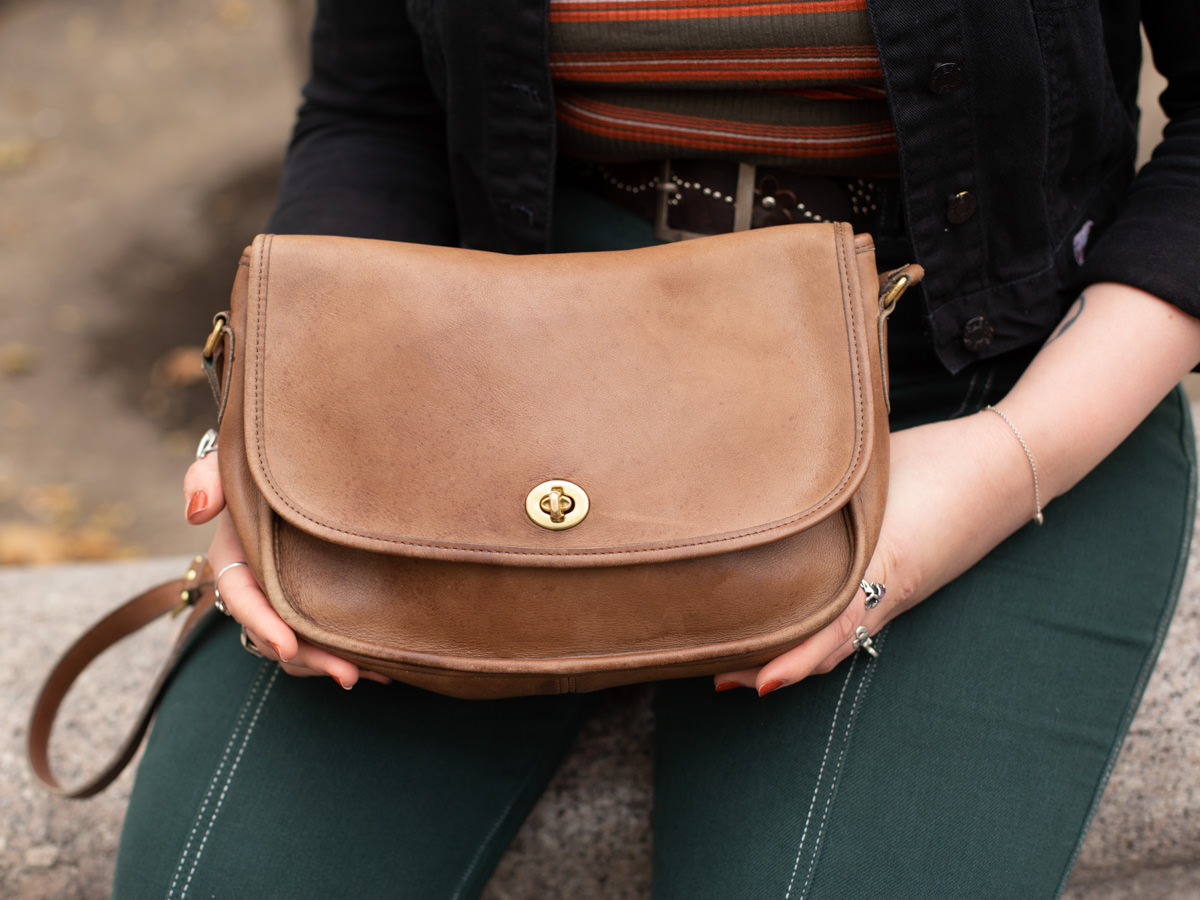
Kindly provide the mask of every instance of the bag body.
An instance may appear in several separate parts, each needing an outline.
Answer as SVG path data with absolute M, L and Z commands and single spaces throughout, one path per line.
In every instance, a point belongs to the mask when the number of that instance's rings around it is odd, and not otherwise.
M 228 316 L 221 316 L 208 351 L 220 401 L 220 464 L 227 503 L 250 564 L 276 612 L 303 638 L 375 672 L 450 695 L 478 698 L 593 690 L 619 684 L 728 671 L 764 663 L 831 622 L 854 597 L 877 539 L 886 496 L 887 442 L 885 339 L 872 243 L 841 223 L 780 226 L 628 251 L 528 256 L 340 237 L 259 235 L 240 262 Z

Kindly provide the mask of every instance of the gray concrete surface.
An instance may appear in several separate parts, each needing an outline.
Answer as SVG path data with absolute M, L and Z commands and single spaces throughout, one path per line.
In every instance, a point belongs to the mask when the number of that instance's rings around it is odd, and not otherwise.
M 52 659 L 88 623 L 125 596 L 181 572 L 186 557 L 144 561 L 0 569 L 0 680 L 0 897 L 16 900 L 92 900 L 106 896 L 125 803 L 132 779 L 129 771 L 103 796 L 81 803 L 55 799 L 33 784 L 23 757 L 26 719 L 37 688 Z M 1200 895 L 1200 624 L 1200 563 L 1193 559 L 1177 617 L 1077 865 L 1067 897 L 1071 900 L 1193 900 Z M 484 895 L 489 900 L 518 900 L 569 896 L 584 900 L 643 900 L 649 896 L 651 734 L 654 725 L 644 688 L 614 692 L 526 824 Z M 169 627 L 157 626 L 122 649 L 101 659 L 69 698 L 55 745 L 55 760 L 67 779 L 95 765 L 133 715 L 169 635 Z

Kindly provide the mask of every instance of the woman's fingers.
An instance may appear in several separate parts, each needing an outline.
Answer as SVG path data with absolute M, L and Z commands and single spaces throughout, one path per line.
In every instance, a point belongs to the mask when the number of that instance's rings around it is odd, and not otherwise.
M 264 657 L 280 662 L 287 674 L 299 676 L 329 676 L 345 689 L 351 689 L 361 676 L 388 683 L 385 677 L 360 672 L 356 665 L 299 639 L 274 610 L 258 585 L 247 565 L 230 565 L 246 558 L 230 518 L 224 515 L 218 522 L 209 553 L 210 566 L 220 577 L 217 587 L 228 612 L 245 628 L 246 636 Z
M 832 623 L 797 646 L 757 669 L 748 669 L 717 675 L 714 679 L 715 689 L 719 691 L 731 690 L 740 687 L 753 689 L 761 696 L 788 685 L 796 683 L 813 674 L 826 674 L 858 650 L 854 644 L 859 626 L 865 627 L 872 636 L 887 623 L 881 607 L 869 613 L 864 607 L 864 594 L 860 591 L 848 608 Z
M 279 662 L 287 674 L 300 677 L 319 676 L 329 676 L 344 689 L 349 690 L 356 684 L 361 676 L 357 666 L 332 654 L 301 641 L 297 651 L 289 660 Z M 255 643 L 266 658 L 279 659 L 271 646 L 263 646 L 251 630 L 247 627 L 247 638 Z
M 351 688 L 361 677 L 386 684 L 391 680 L 374 673 L 362 672 L 352 663 L 300 640 L 271 607 L 248 566 L 237 564 L 245 562 L 245 554 L 230 518 L 223 515 L 219 520 L 210 546 L 209 562 L 218 582 L 216 586 L 228 613 L 243 626 L 246 638 L 266 658 L 278 661 L 288 674 L 299 676 L 329 676 L 345 689 Z M 216 450 L 210 452 L 190 465 L 184 478 L 187 520 L 193 524 L 203 524 L 217 517 L 225 506 Z
M 229 613 L 254 635 L 256 645 L 265 652 L 269 650 L 272 657 L 284 661 L 292 660 L 298 650 L 298 641 L 294 633 L 273 610 L 255 580 L 248 566 L 232 564 L 244 561 L 245 555 L 230 518 L 224 515 L 218 522 L 209 553 L 210 566 L 217 577 L 216 587 Z
M 213 451 L 204 457 L 196 460 L 190 465 L 184 477 L 185 513 L 187 520 L 192 524 L 203 524 L 213 519 L 224 507 L 225 503 L 218 466 L 217 452 Z

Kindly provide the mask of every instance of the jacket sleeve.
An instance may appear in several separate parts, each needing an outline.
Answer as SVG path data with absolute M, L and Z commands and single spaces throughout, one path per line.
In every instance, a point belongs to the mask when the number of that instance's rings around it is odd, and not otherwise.
M 1134 180 L 1123 209 L 1088 254 L 1083 273 L 1086 282 L 1113 281 L 1139 287 L 1179 307 L 1193 316 L 1200 316 L 1200 52 L 1200 3 L 1175 0 L 1146 0 L 1142 5 L 1143 22 L 1157 68 L 1169 82 L 1160 99 L 1168 120 L 1161 143 Z
M 419 41 L 404 11 L 406 4 L 389 0 L 324 0 L 318 7 L 313 30 L 311 68 L 286 158 L 276 207 L 268 228 L 275 233 L 316 233 L 447 244 L 457 242 L 457 228 L 448 185 L 444 113 L 427 80 Z

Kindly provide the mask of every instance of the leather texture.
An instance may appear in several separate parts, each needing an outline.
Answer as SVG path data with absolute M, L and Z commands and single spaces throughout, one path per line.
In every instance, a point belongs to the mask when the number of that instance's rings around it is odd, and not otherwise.
M 129 600 L 94 624 L 63 653 L 44 682 L 32 710 L 27 735 L 27 758 L 33 773 L 49 792 L 68 799 L 83 799 L 96 795 L 115 780 L 136 754 L 177 665 L 185 653 L 193 635 L 213 612 L 215 595 L 211 571 L 203 557 L 197 557 L 183 578 L 158 585 Z M 191 610 L 178 632 L 170 653 L 155 678 L 139 713 L 122 741 L 98 771 L 71 785 L 65 785 L 58 778 L 51 763 L 50 746 L 56 720 L 62 704 L 75 681 L 90 664 L 106 650 L 151 622 L 168 613 L 179 614 L 185 610 Z
M 853 598 L 878 536 L 886 494 L 888 434 L 877 278 L 871 241 L 843 224 L 801 224 L 619 252 L 515 256 L 452 248 L 324 236 L 258 236 L 241 261 L 216 362 L 222 416 L 219 455 L 227 502 L 250 565 L 278 614 L 301 636 L 378 673 L 453 696 L 482 698 L 592 690 L 624 683 L 713 673 L 763 663 L 831 622 Z M 526 514 L 526 497 L 535 486 L 559 478 L 583 487 L 590 504 L 587 516 L 573 528 L 547 531 Z

